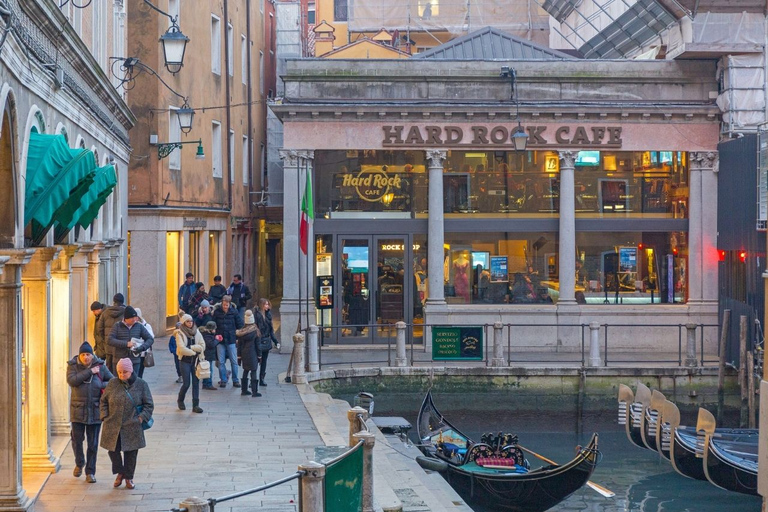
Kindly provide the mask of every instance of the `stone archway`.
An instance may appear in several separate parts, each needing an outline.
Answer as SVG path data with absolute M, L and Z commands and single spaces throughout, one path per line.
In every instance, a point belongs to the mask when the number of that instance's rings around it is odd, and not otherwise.
M 3 108 L 2 123 L 0 130 L 0 249 L 9 249 L 14 248 L 15 244 L 17 210 L 16 209 L 17 198 L 14 173 L 14 131 L 12 127 L 11 108 Z

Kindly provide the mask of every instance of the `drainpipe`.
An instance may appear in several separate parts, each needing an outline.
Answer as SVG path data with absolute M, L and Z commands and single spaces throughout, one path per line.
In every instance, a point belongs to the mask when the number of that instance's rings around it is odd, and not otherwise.
M 225 26 L 225 63 L 226 69 L 224 73 L 225 77 L 226 111 L 226 123 L 228 166 L 227 178 L 228 196 L 228 205 L 231 216 L 233 203 L 232 196 L 232 181 L 231 170 L 234 166 L 232 159 L 231 143 L 229 143 L 231 127 L 231 114 L 230 107 L 231 103 L 230 94 L 230 85 L 229 62 L 230 57 L 229 38 L 229 31 L 227 26 Z M 223 14 L 226 24 L 229 25 L 230 23 L 228 15 L 228 0 L 224 0 L 223 7 Z M 234 40 L 234 31 L 233 33 L 233 42 Z
M 246 25 L 247 73 L 247 100 L 248 104 L 247 108 L 248 150 L 248 169 L 249 177 L 248 184 L 249 211 L 251 207 L 250 200 L 252 196 L 253 188 L 253 145 L 252 93 L 251 40 L 251 22 L 250 18 L 251 8 L 251 0 L 246 0 Z

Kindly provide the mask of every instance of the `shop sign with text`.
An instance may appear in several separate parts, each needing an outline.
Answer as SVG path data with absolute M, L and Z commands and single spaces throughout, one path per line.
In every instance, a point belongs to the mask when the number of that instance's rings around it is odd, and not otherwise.
M 383 168 L 369 168 L 363 167 L 359 174 L 347 173 L 341 175 L 341 187 L 353 187 L 361 199 L 368 202 L 391 201 L 392 195 L 402 187 L 402 181 L 399 175 L 390 176 Z
M 494 148 L 503 147 L 514 148 L 512 136 L 517 128 L 515 125 L 473 125 L 468 129 L 455 125 L 386 125 L 382 126 L 383 133 L 382 146 L 387 147 L 481 147 L 486 146 Z M 554 128 L 550 126 L 533 125 L 523 127 L 528 136 L 527 149 L 561 148 L 565 146 L 583 147 L 596 147 L 608 149 L 617 149 L 622 147 L 622 126 L 597 126 L 565 125 Z

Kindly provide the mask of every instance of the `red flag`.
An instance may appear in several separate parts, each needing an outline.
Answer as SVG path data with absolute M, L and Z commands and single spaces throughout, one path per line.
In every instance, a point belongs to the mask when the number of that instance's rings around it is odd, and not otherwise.
M 314 219 L 314 212 L 311 179 L 309 170 L 306 175 L 306 179 L 304 195 L 302 199 L 301 207 L 300 236 L 300 250 L 306 255 L 308 254 L 309 230 L 309 221 Z

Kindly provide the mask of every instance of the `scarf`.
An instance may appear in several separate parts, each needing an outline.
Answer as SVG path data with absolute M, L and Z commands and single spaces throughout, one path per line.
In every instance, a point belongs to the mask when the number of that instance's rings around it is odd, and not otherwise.
M 186 326 L 186 324 L 182 324 L 179 328 L 181 332 L 187 336 L 190 340 L 194 340 L 196 334 L 198 329 L 194 324 L 191 328 Z

